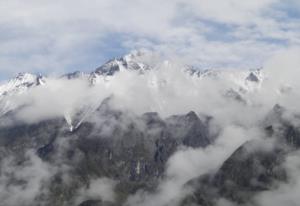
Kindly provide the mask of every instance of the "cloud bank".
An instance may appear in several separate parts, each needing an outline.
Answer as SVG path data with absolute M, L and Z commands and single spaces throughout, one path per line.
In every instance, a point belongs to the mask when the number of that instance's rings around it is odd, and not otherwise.
M 204 68 L 212 68 L 231 67 L 246 68 L 261 67 L 264 59 L 281 50 L 293 45 L 299 45 L 300 41 L 299 32 L 299 3 L 295 0 L 284 1 L 280 0 L 248 0 L 244 1 L 232 0 L 217 1 L 191 0 L 186 1 L 180 0 L 153 1 L 137 0 L 124 1 L 120 0 L 86 1 L 75 1 L 65 0 L 57 2 L 41 2 L 34 0 L 24 2 L 19 0 L 0 2 L 0 41 L 1 45 L 0 54 L 0 76 L 12 75 L 17 72 L 28 71 L 47 73 L 62 73 L 75 70 L 91 70 L 107 59 L 126 53 L 131 49 L 140 48 L 146 48 L 155 50 L 170 58 L 178 56 L 182 57 L 190 64 L 197 64 Z

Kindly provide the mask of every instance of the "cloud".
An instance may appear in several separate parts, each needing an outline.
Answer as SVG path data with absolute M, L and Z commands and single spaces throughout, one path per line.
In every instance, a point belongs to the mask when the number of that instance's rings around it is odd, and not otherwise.
M 149 193 L 141 191 L 134 195 L 129 197 L 127 205 L 134 206 L 140 205 L 149 206 L 177 205 L 184 197 L 192 191 L 192 188 L 188 188 L 184 187 L 187 182 L 202 175 L 213 172 L 220 167 L 223 162 L 241 145 L 247 141 L 253 139 L 260 137 L 261 133 L 255 128 L 246 129 L 238 126 L 231 125 L 223 128 L 215 143 L 203 149 L 201 148 L 196 149 L 188 148 L 179 149 L 174 155 L 169 158 L 165 175 L 155 193 Z
M 42 86 L 33 88 L 29 91 L 24 93 L 20 95 L 13 96 L 11 101 L 17 105 L 16 108 L 21 108 L 17 113 L 18 120 L 24 121 L 30 123 L 36 122 L 47 119 L 65 117 L 69 124 L 72 124 L 72 120 L 78 110 L 87 109 L 84 107 L 91 107 L 91 110 L 100 105 L 103 99 L 111 94 L 104 90 L 100 93 L 99 90 L 100 84 L 95 88 L 90 87 L 89 82 L 85 79 L 80 79 L 70 80 L 64 79 L 48 78 L 46 84 Z
M 263 193 L 257 195 L 255 199 L 258 205 L 269 206 L 273 206 L 288 205 L 292 206 L 293 205 L 297 205 L 300 199 L 299 197 L 300 183 L 299 174 L 300 176 L 300 165 L 299 152 L 295 152 L 295 153 L 289 155 L 285 163 L 285 166 L 287 169 L 289 177 L 289 181 L 287 183 L 283 183 L 276 188 L 270 191 L 262 192 Z
M 38 197 L 43 194 L 47 194 L 47 187 L 44 186 L 48 182 L 54 173 L 55 175 L 56 168 L 42 161 L 39 157 L 34 154 L 34 151 L 28 150 L 25 155 L 26 161 L 21 164 L 19 159 L 14 159 L 14 157 L 8 157 L 4 159 L 1 165 L 0 188 L 0 192 L 1 204 L 9 206 L 21 205 L 28 206 L 38 202 Z
M 91 179 L 88 188 L 81 188 L 79 192 L 78 202 L 80 203 L 81 202 L 85 200 L 90 200 L 88 199 L 97 200 L 108 201 L 113 202 L 115 199 L 114 188 L 116 184 L 116 181 L 109 179 L 104 177 L 104 178 L 95 179 Z
M 300 62 L 298 57 L 299 49 L 298 47 L 293 47 L 288 49 L 278 52 L 271 58 L 266 62 L 264 71 L 266 77 L 261 89 L 255 97 L 258 100 L 264 102 L 264 104 L 269 106 L 274 105 L 275 102 L 289 109 L 294 112 L 299 113 L 298 106 L 295 104 L 299 98 L 299 90 L 297 89 L 300 86 L 297 77 L 300 71 Z
M 106 0 L 100 1 L 92 0 L 87 3 L 82 0 L 76 2 L 68 0 L 56 2 L 39 2 L 35 0 L 25 1 L 13 0 L 0 3 L 0 44 L 0 68 L 1 76 L 6 76 L 16 72 L 27 71 L 50 73 L 61 73 L 72 70 L 91 70 L 107 59 L 118 55 L 134 48 L 146 47 L 160 51 L 170 57 L 177 56 L 184 57 L 189 63 L 201 65 L 203 67 L 256 67 L 261 66 L 263 61 L 273 53 L 291 44 L 300 44 L 298 16 L 291 18 L 291 7 L 297 7 L 297 1 L 286 2 L 278 0 L 244 1 L 232 0 L 216 1 L 190 0 L 186 1 L 180 0 L 153 1 L 137 0 L 124 1 L 118 0 Z
M 154 68 L 142 75 L 135 71 L 129 71 L 116 73 L 109 81 L 99 81 L 96 86 L 90 86 L 87 79 L 70 80 L 64 79 L 48 78 L 45 85 L 33 88 L 21 95 L 12 96 L 10 100 L 17 106 L 23 106 L 18 112 L 18 119 L 30 122 L 35 122 L 44 119 L 64 116 L 70 123 L 75 115 L 81 110 L 91 111 L 99 106 L 104 99 L 112 95 L 111 103 L 114 108 L 124 110 L 128 110 L 139 115 L 149 111 L 158 112 L 161 116 L 166 117 L 175 114 L 182 114 L 191 111 L 196 111 L 201 114 L 208 114 L 224 125 L 227 124 L 237 123 L 241 125 L 253 125 L 257 119 L 261 118 L 277 103 L 290 109 L 297 111 L 297 106 L 293 100 L 299 96 L 297 88 L 299 87 L 297 79 L 298 69 L 300 64 L 297 57 L 298 49 L 294 48 L 280 52 L 269 61 L 262 72 L 264 81 L 256 85 L 251 85 L 245 81 L 249 73 L 246 71 L 232 70 L 226 71 L 218 71 L 220 78 L 202 78 L 192 77 L 182 71 L 183 66 L 180 61 L 167 62 L 152 56 L 145 57 L 144 61 L 152 61 Z M 224 96 L 231 90 L 238 92 L 242 89 L 248 92 L 240 92 L 247 104 L 246 106 L 237 101 L 230 101 Z M 249 115 L 243 116 L 235 112 L 238 110 Z M 283 93 L 282 91 L 288 90 L 291 86 L 292 91 Z
M 265 83 L 261 85 L 261 88 L 244 96 L 253 104 L 247 105 L 230 103 L 227 98 L 223 103 L 224 97 L 221 95 L 220 88 L 227 88 L 234 87 L 234 84 L 223 81 L 218 79 L 213 81 L 214 84 L 199 82 L 185 81 L 184 77 L 179 77 L 179 74 L 172 76 L 172 72 L 168 72 L 169 77 L 172 81 L 170 86 L 167 79 L 164 84 L 167 93 L 163 90 L 158 90 L 163 93 L 162 97 L 166 104 L 161 111 L 170 113 L 189 108 L 199 112 L 207 112 L 215 118 L 210 126 L 211 132 L 215 133 L 217 128 L 218 138 L 214 144 L 204 149 L 200 149 L 184 148 L 178 151 L 168 160 L 167 169 L 163 178 L 155 192 L 147 192 L 142 190 L 135 194 L 129 197 L 127 204 L 131 206 L 140 205 L 152 206 L 153 205 L 177 205 L 181 199 L 191 192 L 190 188 L 184 188 L 185 183 L 192 179 L 202 175 L 212 173 L 217 170 L 224 161 L 240 146 L 248 140 L 261 139 L 265 137 L 263 130 L 266 117 L 272 108 L 277 103 L 283 103 L 285 108 L 294 114 L 295 111 L 292 103 L 296 102 L 299 87 L 296 78 L 298 72 L 299 64 L 297 56 L 297 49 L 292 48 L 276 55 L 266 64 Z M 280 205 L 285 204 L 294 206 L 299 199 L 296 194 L 299 188 L 298 184 L 299 168 L 297 153 L 288 158 L 286 167 L 290 173 L 290 178 L 287 184 L 283 183 L 279 188 L 268 192 L 264 192 L 256 198 L 258 205 Z M 279 80 L 293 84 L 292 90 L 296 93 L 280 95 L 276 92 L 282 85 Z M 270 150 L 274 145 L 268 141 L 266 143 L 259 141 L 261 143 L 253 145 L 254 149 Z M 235 205 L 229 201 L 221 199 L 217 201 L 219 205 Z M 299 123 L 288 115 L 283 116 L 292 124 Z M 205 88 L 209 88 L 209 94 L 202 93 Z M 150 100 L 154 100 L 157 96 L 152 96 Z M 163 71 L 160 77 L 168 79 L 164 77 Z M 176 84 L 183 85 L 176 88 Z M 180 98 L 184 99 L 184 103 L 180 101 Z M 283 71 L 282 68 L 288 68 Z M 149 104 L 153 105 L 153 101 Z M 185 87 L 189 88 L 187 91 Z

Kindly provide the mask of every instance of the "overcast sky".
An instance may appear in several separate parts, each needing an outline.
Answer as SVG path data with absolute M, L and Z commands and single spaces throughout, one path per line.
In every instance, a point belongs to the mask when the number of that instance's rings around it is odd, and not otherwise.
M 205 68 L 224 68 L 228 67 L 247 68 L 260 67 L 265 59 L 276 52 L 288 47 L 300 45 L 300 0 L 294 0 L 97 0 L 43 0 L 0 0 L 0 79 L 8 78 L 19 72 L 40 72 L 44 74 L 59 74 L 74 70 L 90 71 L 111 58 L 125 54 L 134 49 L 147 48 L 163 54 L 168 58 L 173 58 L 179 56 L 190 63 Z

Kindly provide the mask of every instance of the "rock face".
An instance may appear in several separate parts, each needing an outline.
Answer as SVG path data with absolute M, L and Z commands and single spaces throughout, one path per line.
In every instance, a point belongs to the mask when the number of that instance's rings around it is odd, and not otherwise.
M 115 204 L 113 203 L 108 202 L 104 202 L 100 200 L 88 200 L 83 202 L 78 206 L 115 206 Z
M 146 113 L 141 116 L 133 116 L 125 112 L 111 109 L 107 100 L 84 122 L 74 131 L 70 132 L 64 119 L 54 119 L 32 124 L 19 123 L 13 126 L 1 127 L 0 132 L 0 139 L 1 163 L 8 157 L 13 157 L 13 162 L 21 167 L 27 165 L 26 151 L 33 150 L 41 160 L 57 170 L 45 185 L 49 188 L 37 196 L 36 206 L 42 202 L 46 205 L 82 205 L 87 206 L 100 205 L 115 206 L 122 205 L 128 196 L 135 193 L 140 189 L 148 191 L 154 191 L 164 173 L 168 159 L 180 147 L 204 148 L 214 142 L 214 137 L 209 136 L 208 127 L 210 117 L 202 121 L 195 112 L 190 112 L 184 115 L 176 115 L 163 119 L 156 113 Z M 298 129 L 281 119 L 280 109 L 275 106 L 274 111 L 276 118 L 275 125 L 268 123 L 265 127 L 266 139 L 247 142 L 238 148 L 221 166 L 215 173 L 203 175 L 187 183 L 187 186 L 193 186 L 194 190 L 193 194 L 188 196 L 182 201 L 182 205 L 215 205 L 219 198 L 225 198 L 236 203 L 241 204 L 251 201 L 252 197 L 259 192 L 269 190 L 278 182 L 284 182 L 288 178 L 284 167 L 282 167 L 286 154 L 299 148 L 300 134 Z M 116 181 L 115 189 L 116 197 L 114 203 L 97 199 L 83 199 L 79 202 L 75 200 L 81 188 L 89 188 L 93 180 L 102 177 L 106 177 Z M 25 184 L 21 178 L 9 179 L 9 182 L 16 181 L 16 185 Z M 264 148 L 258 145 L 273 145 L 272 147 Z M 63 180 L 67 173 L 69 180 Z M 63 167 L 69 168 L 65 171 L 61 169 Z M 268 142 L 267 144 L 260 141 Z
M 264 128 L 267 137 L 266 139 L 254 140 L 245 143 L 238 148 L 221 166 L 214 174 L 209 174 L 201 176 L 189 182 L 186 186 L 192 186 L 194 189 L 194 193 L 183 200 L 181 204 L 185 206 L 192 205 L 212 206 L 216 205 L 218 199 L 223 198 L 227 199 L 235 204 L 242 205 L 247 203 L 251 203 L 253 197 L 260 192 L 270 190 L 275 187 L 278 182 L 286 182 L 288 179 L 288 175 L 284 166 L 283 166 L 286 156 L 299 148 L 300 135 L 299 130 L 287 122 L 282 118 L 283 108 L 276 105 L 270 115 L 272 118 L 272 122 L 267 121 L 265 122 L 272 123 Z M 261 145 L 270 145 L 266 148 Z
M 246 80 L 254 82 L 259 82 L 259 78 L 252 72 L 251 72 L 246 79 Z
M 282 181 L 286 179 L 286 175 L 284 170 L 280 166 L 284 159 L 283 152 L 280 148 L 269 151 L 259 150 L 249 151 L 254 146 L 250 144 L 256 144 L 256 142 L 248 142 L 239 148 L 232 154 L 230 158 L 225 161 L 222 166 L 216 174 L 213 181 L 213 185 L 219 189 L 221 195 L 225 197 L 238 202 L 242 202 L 247 200 L 247 196 L 252 195 L 249 192 L 261 191 L 271 189 L 274 180 L 280 180 Z M 258 144 L 261 142 L 257 142 Z
M 130 121 L 125 114 L 116 111 L 112 112 L 103 111 L 101 107 L 99 112 L 103 114 L 105 118 L 105 125 L 99 132 L 87 134 L 86 131 L 98 131 L 98 124 L 84 123 L 71 135 L 76 136 L 75 141 L 71 143 L 71 148 L 75 148 L 79 150 L 83 157 L 79 162 L 76 168 L 76 173 L 83 179 L 87 179 L 91 176 L 101 177 L 102 176 L 108 177 L 119 181 L 116 187 L 120 202 L 124 201 L 124 197 L 134 193 L 139 189 L 154 190 L 158 183 L 158 179 L 162 177 L 167 160 L 177 149 L 180 146 L 206 147 L 212 141 L 208 135 L 207 127 L 194 112 L 189 113 L 181 116 L 173 116 L 164 120 L 159 117 L 157 113 L 147 113 L 137 119 Z M 106 127 L 113 128 L 108 134 L 102 132 Z M 76 153 L 73 149 L 69 153 Z M 127 119 L 124 126 L 123 120 Z M 173 130 L 177 127 L 176 131 Z
M 33 124 L 27 124 L 21 123 L 17 126 L 4 127 L 0 128 L 0 143 L 3 154 L 0 161 L 4 161 L 6 157 L 13 156 L 15 161 L 21 166 L 26 164 L 26 151 L 33 150 L 42 161 L 54 168 L 59 168 L 55 174 L 47 183 L 48 190 L 36 198 L 41 200 L 46 205 L 72 205 L 76 204 L 88 206 L 97 205 L 113 205 L 112 203 L 91 199 L 82 200 L 82 203 L 74 202 L 80 188 L 87 188 L 93 179 L 97 178 L 106 177 L 117 181 L 115 188 L 117 204 L 124 202 L 128 195 L 133 194 L 140 189 L 151 191 L 155 189 L 165 170 L 167 160 L 180 146 L 193 147 L 205 147 L 213 142 L 208 132 L 208 121 L 200 119 L 194 111 L 187 114 L 172 116 L 162 120 L 157 113 L 146 113 L 141 116 L 132 116 L 124 112 L 113 110 L 104 102 L 91 117 L 81 124 L 76 130 L 69 132 L 67 125 L 63 119 L 48 120 Z M 68 174 L 69 180 L 65 183 L 64 176 Z M 60 171 L 63 166 L 68 168 L 67 171 Z
M 215 174 L 202 176 L 188 183 L 196 188 L 194 193 L 183 201 L 181 205 L 189 205 L 193 204 L 206 205 L 216 205 L 217 200 L 220 198 L 225 198 L 237 204 L 249 203 L 254 195 L 259 192 L 271 189 L 275 181 L 284 181 L 288 179 L 285 171 L 281 165 L 284 160 L 284 154 L 282 150 L 262 151 L 264 150 L 256 151 L 248 151 L 252 144 L 257 144 L 257 142 L 248 142 L 236 150 L 223 164 L 219 170 Z

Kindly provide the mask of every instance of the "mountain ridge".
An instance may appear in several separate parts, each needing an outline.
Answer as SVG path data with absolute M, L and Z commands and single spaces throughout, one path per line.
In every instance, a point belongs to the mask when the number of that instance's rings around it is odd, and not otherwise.
M 0 86 L 0 155 L 0 199 L 8 206 L 39 206 L 124 206 L 151 205 L 167 206 L 176 204 L 180 206 L 200 205 L 205 206 L 220 206 L 218 202 L 224 199 L 230 203 L 243 206 L 248 203 L 252 206 L 262 206 L 255 202 L 258 194 L 275 190 L 282 184 L 288 184 L 291 170 L 285 165 L 285 160 L 300 148 L 300 130 L 295 120 L 299 120 L 299 115 L 277 101 L 279 97 L 284 97 L 290 93 L 275 93 L 274 103 L 262 104 L 271 91 L 263 87 L 269 82 L 263 70 L 211 70 L 199 71 L 194 68 L 163 61 L 156 66 L 138 62 L 130 55 L 109 61 L 88 74 L 79 71 L 56 77 L 46 77 L 24 73 Z M 107 198 L 106 193 L 113 194 Z
M 28 73 L 20 73 L 14 78 L 0 85 L 0 104 L 2 107 L 0 115 L 3 115 L 17 107 L 9 97 L 14 97 L 25 93 L 32 89 L 42 86 L 47 86 L 47 81 L 54 80 L 71 80 L 69 81 L 79 80 L 85 82 L 92 87 L 97 86 L 97 84 L 108 84 L 114 76 L 120 73 L 134 72 L 138 75 L 145 75 L 149 72 L 154 71 L 157 78 L 152 79 L 150 84 L 163 86 L 164 79 L 160 79 L 160 70 L 165 69 L 158 67 L 152 67 L 148 64 L 142 62 L 142 60 L 148 60 L 149 56 L 153 55 L 152 53 L 141 51 L 135 51 L 119 58 L 115 58 L 110 60 L 90 73 L 86 73 L 79 71 L 68 73 L 58 77 L 47 77 L 40 74 L 37 75 Z M 229 88 L 227 92 L 223 95 L 233 99 L 239 99 L 242 101 L 247 102 L 242 98 L 244 92 L 250 92 L 259 88 L 264 79 L 263 71 L 259 69 L 246 71 L 242 70 L 205 70 L 201 71 L 194 68 L 195 67 L 181 66 L 181 68 L 175 72 L 181 72 L 189 78 L 199 79 L 200 81 L 204 79 L 210 79 L 218 81 L 218 79 L 229 81 L 235 83 L 237 88 Z M 83 120 L 73 120 L 68 111 L 65 115 L 65 119 L 70 123 L 70 130 L 72 130 L 78 126 L 72 124 L 71 122 L 80 122 Z M 82 106 L 87 108 L 87 112 L 76 111 L 78 113 L 82 113 L 85 117 L 84 113 L 89 113 L 93 106 L 93 105 Z M 172 64 L 168 63 L 166 65 L 172 69 Z

